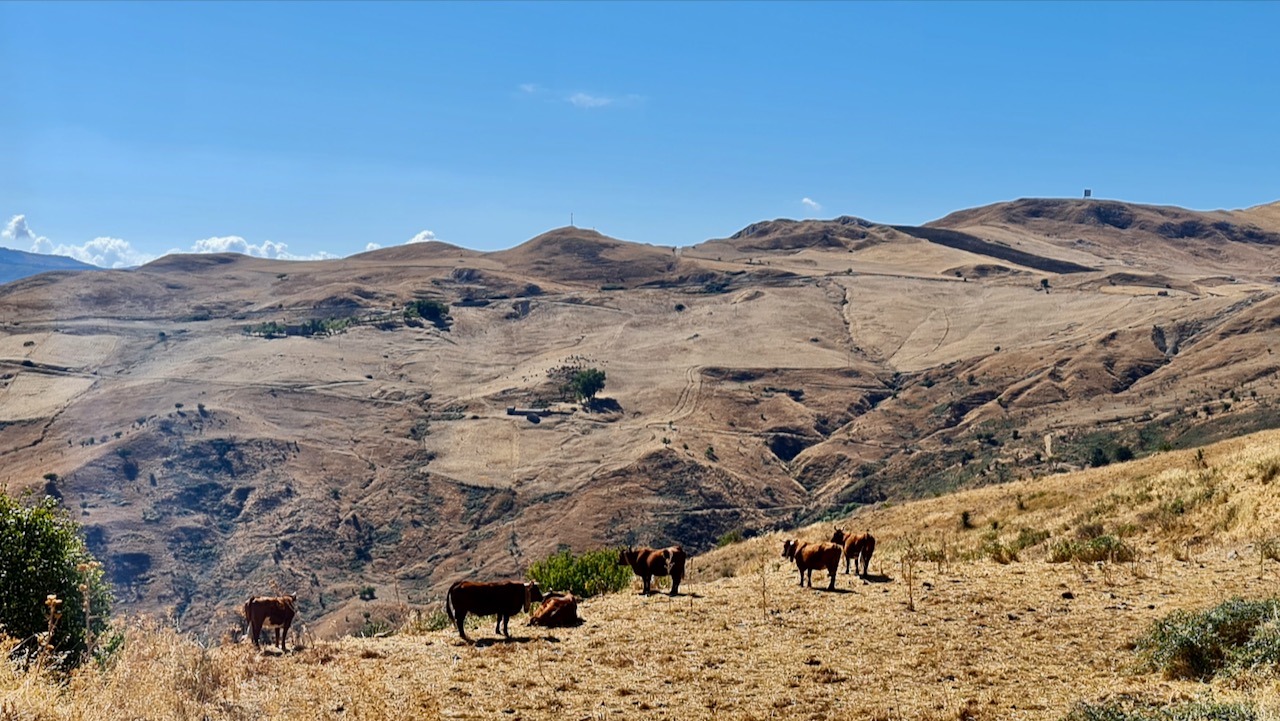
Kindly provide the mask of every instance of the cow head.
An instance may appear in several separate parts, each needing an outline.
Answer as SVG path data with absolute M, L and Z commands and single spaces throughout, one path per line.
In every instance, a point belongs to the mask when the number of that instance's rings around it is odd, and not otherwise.
M 523 612 L 528 613 L 533 603 L 543 601 L 543 596 L 536 582 L 524 582 L 524 589 L 525 599 L 524 597 Z
M 635 553 L 629 545 L 628 547 L 620 549 L 617 565 L 631 565 L 631 560 L 635 557 Z
M 782 557 L 788 559 L 793 559 L 798 545 L 798 541 L 793 539 L 784 540 Z
M 847 537 L 846 531 L 836 526 L 831 541 L 832 543 L 843 544 Z

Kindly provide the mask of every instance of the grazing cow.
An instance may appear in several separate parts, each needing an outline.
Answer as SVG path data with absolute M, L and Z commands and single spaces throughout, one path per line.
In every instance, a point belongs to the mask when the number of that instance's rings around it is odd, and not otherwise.
M 528 625 L 548 627 L 567 627 L 577 625 L 580 621 L 577 616 L 578 599 L 571 594 L 563 593 L 549 593 L 544 596 L 543 604 L 532 614 Z
M 848 534 L 842 529 L 836 528 L 832 538 L 832 542 L 843 546 L 845 559 L 845 571 L 848 575 L 850 559 L 854 561 L 855 572 L 860 568 L 858 575 L 865 577 L 869 574 L 869 562 L 874 551 L 876 542 L 874 538 L 870 533 L 858 534 Z
M 458 581 L 449 588 L 446 599 L 446 611 L 450 619 L 455 621 L 461 638 L 469 642 L 464 629 L 464 621 L 468 613 L 480 616 L 493 615 L 497 617 L 495 632 L 509 638 L 508 627 L 510 618 L 523 610 L 527 612 L 532 604 L 544 599 L 536 583 L 515 581 L 490 583 Z
M 244 604 L 242 611 L 250 629 L 250 636 L 255 646 L 260 646 L 260 633 L 265 628 L 274 631 L 274 641 L 284 653 L 287 633 L 296 614 L 297 595 L 290 594 L 276 597 L 253 596 Z
M 686 554 L 682 547 L 678 545 L 662 549 L 653 549 L 645 547 L 636 549 L 627 548 L 620 551 L 618 565 L 629 565 L 642 580 L 643 588 L 642 594 L 647 595 L 651 593 L 651 577 L 656 576 L 670 576 L 672 580 L 671 596 L 677 596 L 679 585 L 685 573 Z
M 835 590 L 835 582 L 843 549 L 838 544 L 821 542 L 816 543 L 794 540 L 784 540 L 783 557 L 794 561 L 800 573 L 800 587 L 804 586 L 807 572 L 810 587 L 812 588 L 812 574 L 815 569 L 826 568 L 829 574 L 829 590 Z

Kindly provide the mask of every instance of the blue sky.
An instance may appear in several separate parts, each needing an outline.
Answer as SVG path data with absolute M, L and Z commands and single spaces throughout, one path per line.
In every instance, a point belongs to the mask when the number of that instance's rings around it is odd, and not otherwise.
M 228 249 L 279 257 L 340 256 L 428 237 L 483 251 L 510 247 L 573 220 L 614 237 L 662 245 L 686 245 L 729 234 L 760 219 L 856 215 L 883 222 L 922 223 L 962 208 L 1027 196 L 1077 196 L 1086 186 L 1102 197 L 1204 209 L 1245 207 L 1280 199 L 1280 3 L 613 3 L 0 3 L 0 81 L 10 92 L 9 110 L 1 114 L 0 246 L 75 255 L 105 265 L 129 265 L 172 251 Z

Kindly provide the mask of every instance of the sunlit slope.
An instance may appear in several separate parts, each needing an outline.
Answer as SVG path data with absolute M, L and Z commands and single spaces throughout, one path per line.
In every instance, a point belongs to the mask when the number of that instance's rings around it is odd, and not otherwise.
M 392 589 L 414 604 L 431 600 L 456 578 L 507 578 L 561 546 L 678 542 L 703 551 L 734 531 L 758 532 L 866 505 L 1080 468 L 1094 458 L 1190 446 L 1276 425 L 1278 298 L 1264 280 L 1216 275 L 1228 261 L 1254 258 L 1224 245 L 1213 267 L 1168 269 L 1158 248 L 1120 268 L 1107 254 L 1058 253 L 1054 235 L 1002 221 L 1022 254 L 1001 251 L 998 239 L 841 219 L 763 222 L 731 238 L 682 249 L 628 243 L 580 229 L 556 229 L 508 251 L 486 254 L 431 242 L 321 262 L 284 262 L 229 255 L 168 257 L 136 271 L 36 276 L 0 290 L 0 483 L 62 495 L 106 562 L 125 608 L 174 612 L 187 625 L 204 627 L 238 598 L 271 587 L 298 591 L 304 611 L 349 628 L 356 588 Z M 562 389 L 579 367 L 606 371 L 600 402 L 584 407 Z M 439 326 L 403 315 L 407 303 L 444 303 L 450 319 Z M 1071 217 L 1056 220 L 1056 236 L 1070 234 Z

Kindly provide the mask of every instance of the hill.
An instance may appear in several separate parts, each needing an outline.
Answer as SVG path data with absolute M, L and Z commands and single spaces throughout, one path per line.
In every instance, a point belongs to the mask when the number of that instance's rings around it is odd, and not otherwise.
M 836 592 L 797 587 L 795 569 L 778 557 L 783 537 L 825 539 L 831 522 L 745 540 L 690 560 L 691 574 L 678 597 L 637 595 L 638 578 L 630 590 L 589 599 L 581 605 L 582 626 L 556 629 L 529 628 L 516 619 L 509 642 L 494 635 L 486 619 L 474 629 L 475 645 L 464 644 L 452 629 L 428 630 L 437 607 L 414 609 L 392 600 L 363 602 L 349 613 L 369 619 L 367 631 L 391 636 L 321 641 L 307 633 L 289 654 L 255 653 L 247 643 L 202 645 L 162 624 L 133 623 L 116 664 L 90 667 L 58 694 L 53 682 L 24 677 L 0 679 L 12 709 L 41 717 L 133 718 L 176 717 L 196 708 L 203 718 L 339 719 L 356 712 L 365 719 L 402 718 L 407 713 L 436 717 L 553 719 L 614 715 L 645 718 L 728 718 L 1007 719 L 1120 718 L 1119 709 L 1141 709 L 1141 718 L 1160 718 L 1159 709 L 1180 710 L 1186 718 L 1264 718 L 1280 709 L 1275 667 L 1260 665 L 1222 682 L 1170 677 L 1145 664 L 1133 646 L 1160 619 L 1209 609 L 1237 597 L 1253 600 L 1274 597 L 1280 518 L 1271 497 L 1280 468 L 1280 432 L 1267 432 L 1193 451 L 1161 453 L 1139 461 L 960 492 L 939 498 L 869 507 L 838 523 L 875 532 L 879 542 L 867 580 L 840 573 Z M 1069 557 L 1071 548 L 1113 548 L 1096 561 Z
M 97 270 L 97 266 L 81 262 L 65 256 L 37 254 L 0 247 L 0 284 L 6 283 L 37 274 L 54 271 Z
M 956 212 L 927 225 L 960 231 L 997 241 L 1012 242 L 1031 252 L 1083 253 L 1116 265 L 1137 266 L 1160 273 L 1197 269 L 1205 276 L 1219 275 L 1273 282 L 1280 266 L 1275 250 L 1280 244 L 1280 223 L 1266 205 L 1244 211 L 1193 211 L 1170 206 L 1157 206 L 1089 199 L 1022 199 Z
M 458 578 L 508 578 L 561 546 L 680 543 L 701 552 L 733 532 L 759 533 L 880 503 L 1051 474 L 1274 427 L 1280 359 L 1272 351 L 1280 303 L 1255 242 L 1221 240 L 1205 262 L 1170 263 L 1188 241 L 1143 230 L 1122 259 L 1116 227 L 988 210 L 957 226 L 891 227 L 855 220 L 770 222 L 738 237 L 677 249 L 630 243 L 582 229 L 556 229 L 507 251 L 480 253 L 438 244 L 375 251 L 339 261 L 293 262 L 233 256 L 172 256 L 132 271 L 43 275 L 0 287 L 0 483 L 59 495 L 83 523 L 126 609 L 173 613 L 183 628 L 207 629 L 249 594 L 273 587 L 297 591 L 303 610 L 334 633 L 358 626 L 361 589 L 426 605 Z M 601 402 L 585 408 L 563 390 L 569 375 L 583 367 L 607 372 Z M 447 308 L 447 315 L 426 319 L 416 309 Z

